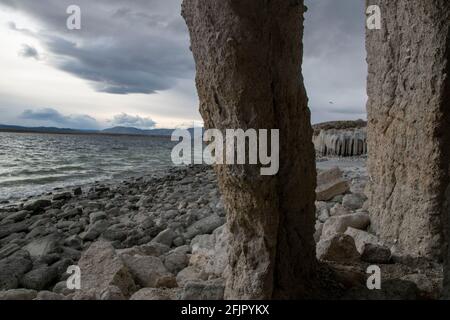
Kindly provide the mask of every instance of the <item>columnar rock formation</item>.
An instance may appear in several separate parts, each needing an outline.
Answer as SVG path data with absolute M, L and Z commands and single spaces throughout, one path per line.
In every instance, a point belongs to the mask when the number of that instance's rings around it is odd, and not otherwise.
M 306 94 L 301 76 L 303 19 L 303 1 L 280 0 L 274 1 L 248 0 L 184 0 L 182 13 L 189 28 L 197 72 L 197 86 L 200 99 L 200 109 L 206 128 L 231 129 L 280 129 L 280 170 L 277 176 L 261 176 L 259 166 L 251 165 L 217 166 L 216 168 L 228 215 L 228 226 L 231 232 L 230 249 L 230 265 L 226 288 L 226 297 L 248 299 L 287 298 L 311 297 L 315 280 L 314 210 L 315 168 L 311 126 Z
M 318 134 L 313 137 L 313 142 L 315 146 L 316 154 L 322 156 L 337 156 L 344 157 L 365 155 L 367 152 L 367 134 L 365 128 L 355 128 L 353 129 L 349 129 L 341 130 L 337 129 L 321 130 Z
M 450 89 L 449 85 L 450 31 L 450 2 L 446 0 L 425 1 L 421 0 L 373 0 L 369 3 L 381 7 L 382 30 L 367 30 L 367 45 L 369 71 L 368 82 L 368 144 L 369 154 L 368 167 L 370 179 L 368 193 L 370 200 L 370 212 L 374 229 L 380 234 L 382 238 L 396 244 L 412 255 L 433 258 L 441 258 L 444 239 L 443 226 L 447 223 L 448 210 L 444 208 L 445 200 L 445 191 L 448 185 L 449 157 L 450 148 L 449 136 Z

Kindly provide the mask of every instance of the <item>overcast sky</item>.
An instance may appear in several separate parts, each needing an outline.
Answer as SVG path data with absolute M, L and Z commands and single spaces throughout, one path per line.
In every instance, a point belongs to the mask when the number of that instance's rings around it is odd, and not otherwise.
M 180 0 L 0 0 L 0 38 L 2 42 L 0 53 L 0 123 L 33 126 L 52 126 L 91 129 L 102 128 L 119 125 L 143 128 L 162 127 L 183 127 L 201 123 L 194 81 L 194 63 L 189 49 L 189 41 L 186 27 L 180 15 Z M 308 10 L 306 18 L 304 42 L 305 48 L 303 70 L 314 123 L 331 120 L 365 118 L 365 92 L 366 70 L 364 42 L 364 0 L 307 0 Z M 66 27 L 67 7 L 72 4 L 80 5 L 82 12 L 82 29 L 69 31 Z

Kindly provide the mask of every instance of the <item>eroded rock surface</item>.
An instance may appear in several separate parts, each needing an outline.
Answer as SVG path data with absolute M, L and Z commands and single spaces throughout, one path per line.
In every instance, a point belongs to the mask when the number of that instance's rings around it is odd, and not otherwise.
M 368 190 L 373 228 L 385 240 L 396 244 L 410 254 L 435 259 L 443 256 L 443 228 L 447 223 L 448 210 L 444 208 L 445 191 L 448 185 L 450 138 L 449 106 L 450 100 L 449 70 L 450 52 L 449 48 L 450 2 L 445 0 L 428 1 L 388 0 L 377 0 L 370 3 L 381 7 L 382 16 L 382 30 L 367 30 L 366 46 L 369 71 L 368 82 L 368 147 L 369 151 L 368 168 L 370 180 Z

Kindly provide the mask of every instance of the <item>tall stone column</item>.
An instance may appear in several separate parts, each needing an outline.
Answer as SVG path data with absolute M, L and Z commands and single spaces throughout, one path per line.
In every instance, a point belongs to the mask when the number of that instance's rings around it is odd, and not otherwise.
M 280 170 L 276 176 L 261 176 L 259 165 L 216 165 L 219 182 L 225 201 L 231 238 L 229 254 L 230 266 L 226 286 L 226 298 L 235 299 L 304 298 L 311 296 L 315 285 L 315 246 L 313 238 L 314 216 L 315 163 L 309 110 L 301 72 L 304 1 L 280 0 L 184 0 L 182 13 L 190 30 L 191 48 L 195 59 L 197 74 L 196 80 L 200 103 L 200 109 L 206 128 L 229 129 L 280 129 Z
M 368 5 L 377 5 L 381 7 L 382 30 L 367 30 L 368 92 L 368 168 L 370 179 L 368 190 L 373 228 L 384 239 L 396 244 L 406 252 L 412 255 L 438 259 L 445 257 L 445 249 L 446 227 L 449 215 L 446 205 L 446 190 L 449 184 L 448 178 L 450 145 L 449 141 L 450 127 L 449 117 L 450 109 L 449 62 L 450 56 L 450 0 L 367 0 Z

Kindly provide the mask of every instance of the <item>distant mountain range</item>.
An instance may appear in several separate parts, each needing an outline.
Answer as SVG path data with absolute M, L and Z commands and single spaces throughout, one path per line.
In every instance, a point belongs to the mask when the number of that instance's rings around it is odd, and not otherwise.
M 0 124 L 0 131 L 15 132 L 43 133 L 64 134 L 106 134 L 129 135 L 152 136 L 170 136 L 175 129 L 151 129 L 145 130 L 132 127 L 115 127 L 102 130 L 82 130 L 66 128 L 48 127 L 29 127 L 10 125 L 4 125 Z M 194 129 L 187 129 L 192 133 Z

